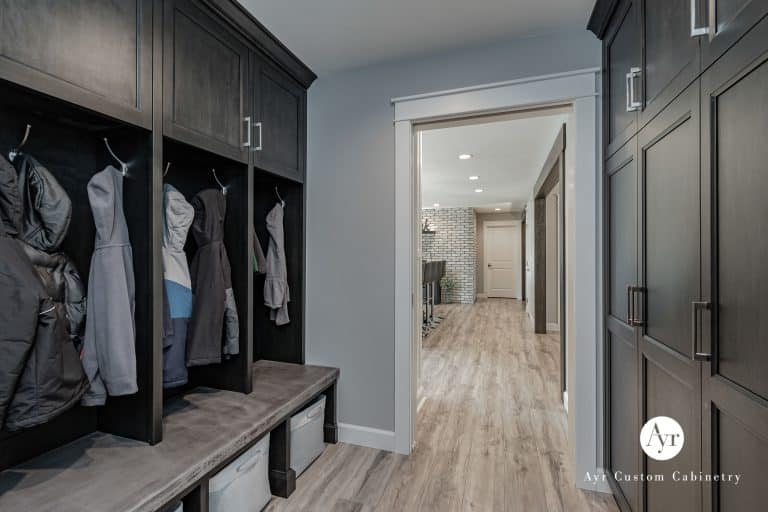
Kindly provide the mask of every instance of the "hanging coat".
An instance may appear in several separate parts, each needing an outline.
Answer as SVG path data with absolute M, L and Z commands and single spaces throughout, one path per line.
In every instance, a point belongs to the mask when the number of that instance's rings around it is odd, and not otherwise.
M 164 187 L 164 223 L 162 252 L 164 269 L 165 310 L 163 356 L 163 386 L 168 388 L 186 384 L 188 380 L 186 361 L 186 342 L 189 320 L 192 313 L 192 294 L 190 273 L 184 248 L 188 232 L 194 218 L 194 209 L 179 191 L 167 183 Z
M 195 214 L 191 230 L 197 246 L 197 250 L 190 267 L 191 272 L 193 296 L 193 307 L 187 340 L 187 366 L 196 366 L 222 362 L 222 353 L 226 356 L 239 354 L 239 330 L 238 319 L 232 286 L 230 265 L 223 240 L 224 236 L 223 226 L 226 212 L 226 199 L 220 190 L 208 189 L 198 193 L 191 201 Z
M 16 177 L 16 171 L 7 160 L 0 156 L 0 304 L 4 304 L 0 311 L 0 389 L 0 430 L 3 427 L 7 410 L 34 342 L 40 308 L 41 285 L 33 267 L 20 244 L 15 238 L 20 231 L 22 218 L 21 205 Z
M 88 305 L 83 364 L 91 386 L 81 402 L 86 406 L 103 405 L 108 394 L 112 396 L 130 395 L 138 391 L 136 371 L 135 337 L 135 288 L 132 253 L 123 206 L 123 190 L 124 178 L 121 172 L 111 165 L 93 176 L 86 187 L 96 228 L 96 236 L 88 283 Z
M 284 228 L 283 224 L 284 210 L 282 204 L 278 203 L 268 214 L 266 220 L 268 232 L 270 236 L 266 260 L 266 274 L 264 288 L 264 298 L 265 304 L 270 310 L 270 319 L 275 321 L 276 325 L 284 325 L 289 323 L 288 306 L 290 295 L 287 279 L 287 270 L 284 243 Z
M 8 233 L 16 233 L 28 263 L 21 264 L 18 254 L 12 253 L 10 260 L 3 265 L 17 263 L 18 275 L 6 275 L 4 279 L 17 289 L 19 297 L 11 300 L 27 304 L 13 304 L 21 309 L 18 321 L 24 322 L 30 308 L 36 310 L 37 323 L 33 342 L 6 413 L 5 425 L 8 430 L 32 427 L 46 422 L 75 405 L 88 387 L 78 353 L 82 341 L 86 302 L 82 282 L 73 262 L 58 249 L 67 234 L 71 217 L 72 205 L 67 193 L 49 171 L 29 155 L 20 155 L 14 162 L 18 182 L 16 199 L 7 189 L 3 191 L 5 208 L 12 203 L 20 201 L 21 223 L 4 229 Z M 31 279 L 28 264 L 32 265 L 37 279 Z

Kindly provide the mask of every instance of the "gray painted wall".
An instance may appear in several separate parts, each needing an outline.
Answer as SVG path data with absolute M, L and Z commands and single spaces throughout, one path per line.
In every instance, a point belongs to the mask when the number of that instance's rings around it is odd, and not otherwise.
M 392 98 L 401 96 L 477 85 L 600 66 L 600 42 L 585 30 L 546 37 L 522 39 L 506 44 L 336 73 L 320 77 L 309 91 L 309 125 L 307 193 L 307 360 L 312 363 L 333 365 L 342 368 L 339 389 L 339 422 L 391 431 L 394 427 L 394 141 Z

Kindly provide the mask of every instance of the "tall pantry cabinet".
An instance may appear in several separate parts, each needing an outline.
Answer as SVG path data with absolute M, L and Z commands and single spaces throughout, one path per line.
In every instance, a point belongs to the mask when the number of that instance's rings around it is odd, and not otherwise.
M 764 499 L 761 473 L 768 465 L 768 316 L 763 295 L 768 274 L 764 262 L 768 249 L 768 228 L 763 227 L 768 213 L 768 144 L 768 2 L 761 0 L 599 0 L 595 7 L 588 27 L 603 41 L 604 224 L 605 256 L 605 461 L 610 483 L 622 509 L 636 511 L 762 510 Z M 679 455 L 668 462 L 646 457 L 638 441 L 641 426 L 656 415 L 675 418 L 685 432 L 685 444 Z M 671 478 L 674 471 L 710 474 L 737 473 L 744 476 L 738 486 L 724 482 L 680 482 Z M 623 475 L 665 474 L 664 482 L 623 479 Z

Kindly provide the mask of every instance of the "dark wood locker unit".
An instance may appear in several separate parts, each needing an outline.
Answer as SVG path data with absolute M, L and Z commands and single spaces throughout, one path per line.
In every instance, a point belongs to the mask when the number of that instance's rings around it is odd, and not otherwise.
M 288 75 L 267 61 L 261 54 L 254 52 L 253 65 L 253 143 L 254 163 L 257 168 L 303 183 L 305 177 L 306 123 L 306 90 Z
M 762 476 L 768 463 L 768 348 L 765 342 L 768 330 L 764 305 L 764 284 L 768 276 L 764 259 L 768 251 L 768 233 L 764 219 L 768 216 L 766 164 L 768 157 L 765 135 L 768 131 L 768 19 L 764 19 L 703 75 L 701 100 L 702 226 L 704 246 L 702 306 L 694 310 L 695 319 L 700 329 L 691 340 L 703 369 L 702 450 L 703 470 L 708 473 L 740 473 L 743 477 L 738 487 L 723 483 L 706 483 L 703 488 L 704 510 L 761 510 L 765 508 L 765 480 Z
M 51 170 L 71 196 L 75 205 L 71 230 L 62 249 L 73 257 L 86 284 L 94 241 L 94 228 L 85 186 L 89 178 L 112 161 L 102 139 L 107 136 L 114 151 L 131 164 L 125 184 L 125 209 L 132 243 L 136 284 L 137 370 L 139 393 L 124 397 L 110 397 L 103 408 L 76 407 L 40 427 L 16 432 L 0 431 L 0 471 L 95 431 L 113 434 L 155 444 L 163 439 L 164 401 L 199 386 L 248 393 L 252 390 L 254 375 L 255 360 L 269 358 L 297 363 L 304 363 L 304 290 L 306 115 L 306 90 L 317 77 L 238 3 L 230 0 L 79 0 L 75 2 L 0 2 L 0 118 L 0 150 L 6 153 L 21 141 L 27 122 L 33 127 L 25 149 Z M 162 264 L 163 180 L 175 185 L 189 199 L 202 189 L 218 187 L 209 169 L 214 168 L 227 187 L 225 242 L 230 260 L 240 328 L 240 354 L 215 365 L 192 368 L 189 386 L 166 392 L 162 388 L 163 338 L 163 268 Z M 252 223 L 263 226 L 267 206 L 274 205 L 276 185 L 286 202 L 285 229 L 291 297 L 289 326 L 279 328 L 264 320 L 267 312 L 253 276 Z M 253 151 L 255 113 L 262 117 L 262 152 Z M 190 260 L 196 247 L 188 242 Z M 166 161 L 172 163 L 165 176 Z
M 638 331 L 641 356 L 640 367 L 640 425 L 657 416 L 673 417 L 682 427 L 685 434 L 685 444 L 680 454 L 670 461 L 657 461 L 642 454 L 644 473 L 667 475 L 664 482 L 649 481 L 644 484 L 644 510 L 673 510 L 697 512 L 701 509 L 701 485 L 672 481 L 672 471 L 696 472 L 700 471 L 700 364 L 695 360 L 691 342 L 691 303 L 701 299 L 700 171 L 699 142 L 699 82 L 691 86 L 638 134 L 640 166 L 640 205 L 639 228 L 640 284 L 634 321 Z
M 719 0 L 667 3 L 643 1 L 644 70 L 656 69 L 658 86 L 652 86 L 653 73 L 644 76 L 644 107 L 637 137 L 639 169 L 637 199 L 640 210 L 637 222 L 638 287 L 629 296 L 629 314 L 638 341 L 637 388 L 628 400 L 635 400 L 639 411 L 634 430 L 655 415 L 672 416 L 682 425 L 686 438 L 684 448 L 672 461 L 658 462 L 644 455 L 636 441 L 631 448 L 640 458 L 640 473 L 670 473 L 675 470 L 708 474 L 742 474 L 740 486 L 722 482 L 682 483 L 668 478 L 663 482 L 641 482 L 636 503 L 611 479 L 612 489 L 621 491 L 618 501 L 622 510 L 759 510 L 765 507 L 760 475 L 768 460 L 768 351 L 761 341 L 768 330 L 761 307 L 768 234 L 759 220 L 768 215 L 763 195 L 768 186 L 764 137 L 768 127 L 768 2 Z M 637 209 L 629 200 L 617 210 L 610 201 L 619 193 L 610 178 L 605 182 L 606 268 L 606 369 L 606 468 L 616 468 L 615 445 L 627 443 L 612 425 L 618 416 L 616 395 L 625 396 L 624 383 L 614 378 L 616 335 L 622 302 L 616 300 L 615 227 Z M 589 26 L 608 46 L 611 22 L 626 3 L 620 0 L 606 0 L 597 2 Z M 607 176 L 614 175 L 624 148 L 606 161 Z M 619 93 L 605 85 L 606 106 L 618 102 L 609 96 Z M 612 140 L 606 136 L 605 155 L 613 155 Z M 618 71 L 605 69 L 606 82 Z M 608 132 L 610 116 L 606 116 L 604 131 Z M 607 58 L 603 64 L 608 68 L 614 64 Z
M 110 397 L 105 406 L 88 408 L 77 405 L 52 421 L 33 428 L 10 432 L 0 431 L 0 470 L 97 430 L 151 443 L 159 441 L 162 435 L 160 422 L 153 417 L 154 400 L 160 385 L 154 370 L 154 361 L 160 352 L 153 328 L 152 286 L 156 270 L 151 263 L 156 241 L 145 234 L 151 231 L 152 218 L 155 212 L 151 199 L 151 133 L 143 128 L 133 126 L 40 94 L 7 82 L 0 82 L 0 116 L 4 120 L 0 129 L 0 148 L 4 156 L 21 142 L 27 124 L 31 126 L 30 135 L 22 150 L 35 158 L 52 173 L 70 197 L 73 209 L 68 233 L 60 248 L 74 263 L 86 289 L 95 239 L 95 227 L 87 192 L 87 184 L 93 175 L 110 165 L 116 165 L 102 139 L 107 137 L 113 150 L 130 163 L 127 176 L 124 180 L 124 192 L 125 210 L 134 261 L 136 346 L 135 344 L 138 393 L 121 397 Z
M 0 75 L 4 79 L 139 126 L 150 128 L 152 115 L 152 19 L 154 4 L 153 0 L 128 0 L 117 2 L 108 2 L 97 0 L 83 0 L 63 2 L 1 0 L 0 8 Z
M 639 469 L 639 455 L 635 445 L 639 435 L 638 420 L 640 413 L 639 408 L 638 339 L 633 320 L 638 282 L 638 174 L 637 139 L 633 138 L 606 162 L 604 183 L 605 197 L 604 211 L 606 220 L 605 229 L 605 306 L 606 314 L 604 363 L 606 388 L 605 405 L 606 411 L 605 466 L 611 476 L 617 471 L 627 474 L 637 473 Z M 634 510 L 639 502 L 639 484 L 633 481 L 617 481 L 611 477 L 609 481 L 615 496 Z
M 212 16 L 202 4 L 193 0 L 164 0 L 164 54 L 163 58 L 164 134 L 172 138 L 242 162 L 248 162 L 253 136 L 248 81 L 249 49 L 239 35 Z
M 603 46 L 604 78 L 604 135 L 607 155 L 612 154 L 628 141 L 637 131 L 639 100 L 641 96 L 639 75 L 642 63 L 641 58 L 639 15 L 640 8 L 639 0 L 621 0 L 612 9 L 606 30 Z

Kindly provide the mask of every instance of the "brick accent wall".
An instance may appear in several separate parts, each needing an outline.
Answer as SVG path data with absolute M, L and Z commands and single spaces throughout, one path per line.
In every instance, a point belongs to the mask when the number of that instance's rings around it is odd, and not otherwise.
M 475 302 L 476 244 L 476 215 L 473 208 L 440 208 L 422 210 L 422 225 L 427 218 L 436 234 L 422 234 L 422 250 L 423 258 L 428 261 L 441 260 L 446 260 L 446 275 L 454 278 L 457 283 L 450 296 L 446 298 L 448 302 L 454 302 L 471 304 Z

